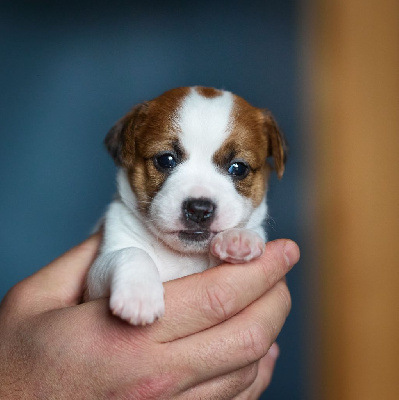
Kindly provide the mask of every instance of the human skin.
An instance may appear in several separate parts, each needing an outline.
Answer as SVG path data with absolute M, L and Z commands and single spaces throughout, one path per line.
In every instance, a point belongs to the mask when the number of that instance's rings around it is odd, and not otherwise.
M 0 399 L 200 399 L 256 399 L 269 384 L 279 350 L 274 342 L 290 310 L 291 302 L 284 276 L 299 259 L 299 249 L 295 243 L 284 239 L 267 243 L 264 255 L 255 261 L 241 265 L 224 264 L 201 273 L 165 283 L 166 314 L 163 318 L 151 325 L 134 327 L 111 315 L 106 298 L 81 304 L 86 274 L 99 246 L 100 235 L 96 234 L 12 288 L 2 301 L 0 308 Z

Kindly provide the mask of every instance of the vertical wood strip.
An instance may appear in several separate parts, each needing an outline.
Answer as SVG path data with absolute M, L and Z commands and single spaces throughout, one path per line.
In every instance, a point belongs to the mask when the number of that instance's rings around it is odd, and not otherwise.
M 313 82 L 313 122 L 317 172 L 317 205 L 316 219 L 319 255 L 319 266 L 322 270 L 321 309 L 322 348 L 321 367 L 323 400 L 390 400 L 399 399 L 399 80 L 399 0 L 325 0 L 309 3 L 312 19 L 310 40 L 312 48 L 311 75 Z

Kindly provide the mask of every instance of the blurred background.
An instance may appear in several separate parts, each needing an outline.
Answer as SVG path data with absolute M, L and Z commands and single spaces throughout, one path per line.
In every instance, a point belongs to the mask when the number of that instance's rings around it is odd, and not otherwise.
M 398 269 L 397 244 L 399 219 L 398 160 L 399 105 L 397 1 L 385 0 L 366 2 L 337 0 L 189 1 L 14 1 L 0 2 L 1 89 L 0 94 L 0 187 L 0 298 L 15 284 L 85 238 L 113 196 L 115 168 L 101 143 L 109 128 L 135 104 L 152 98 L 175 86 L 201 85 L 227 89 L 243 97 L 256 106 L 270 108 L 288 140 L 290 149 L 286 173 L 280 182 L 273 176 L 268 196 L 271 218 L 268 229 L 270 239 L 288 237 L 300 243 L 302 260 L 287 277 L 293 300 L 293 309 L 278 340 L 282 351 L 273 380 L 263 398 L 284 400 L 315 399 L 397 399 L 398 319 Z

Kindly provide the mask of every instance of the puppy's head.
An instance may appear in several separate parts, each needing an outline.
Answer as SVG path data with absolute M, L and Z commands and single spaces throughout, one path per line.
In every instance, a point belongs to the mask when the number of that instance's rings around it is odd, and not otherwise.
M 243 99 L 229 92 L 203 87 L 173 89 L 150 101 L 136 106 L 110 130 L 106 138 L 105 143 L 116 164 L 124 170 L 124 182 L 119 182 L 119 191 L 124 202 L 134 212 L 138 212 L 151 231 L 161 240 L 175 250 L 189 253 L 206 251 L 210 241 L 215 234 L 226 229 L 245 226 L 255 211 L 261 207 L 265 195 L 267 178 L 272 167 L 266 159 L 273 159 L 275 169 L 279 178 L 283 175 L 285 163 L 285 145 L 276 123 L 269 111 L 253 107 Z

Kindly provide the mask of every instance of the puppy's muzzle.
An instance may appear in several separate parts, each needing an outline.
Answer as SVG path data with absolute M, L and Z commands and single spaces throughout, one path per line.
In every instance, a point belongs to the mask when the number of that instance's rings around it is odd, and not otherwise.
M 206 198 L 189 198 L 183 202 L 183 214 L 185 218 L 187 226 L 197 225 L 204 226 L 209 226 L 214 216 L 216 205 L 210 200 Z

